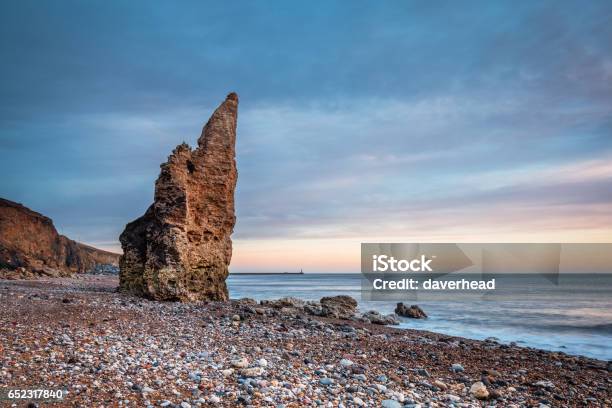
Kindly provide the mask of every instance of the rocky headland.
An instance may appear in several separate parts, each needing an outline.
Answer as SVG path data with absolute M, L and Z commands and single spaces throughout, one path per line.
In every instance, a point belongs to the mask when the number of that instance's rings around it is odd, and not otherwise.
M 189 303 L 152 301 L 117 290 L 117 276 L 85 274 L 72 278 L 60 278 L 32 281 L 0 281 L 0 326 L 0 387 L 67 389 L 65 399 L 50 406 L 83 407 L 161 407 L 182 408 L 219 406 L 288 407 L 490 407 L 612 407 L 610 363 L 597 360 L 488 341 L 478 341 L 421 331 L 400 329 L 373 323 L 357 310 L 355 300 L 342 295 L 311 302 L 290 298 L 258 302 L 251 299 Z
M 231 92 L 222 104 L 217 108 L 204 127 L 195 150 L 184 143 L 176 147 L 165 163 L 161 165 L 161 172 L 156 182 L 154 201 L 142 217 L 128 224 L 120 237 L 123 253 L 120 262 L 120 287 L 124 291 L 151 299 L 175 301 L 227 300 L 228 294 L 225 282 L 232 253 L 231 235 L 236 220 L 234 212 L 234 194 L 237 178 L 235 158 L 235 148 L 238 105 L 238 96 Z
M 20 204 L 12 201 L 0 198 L 0 278 L 34 278 L 42 276 L 68 276 L 89 271 L 100 265 L 118 265 L 119 255 L 92 247 L 72 240 L 58 233 L 51 219 Z

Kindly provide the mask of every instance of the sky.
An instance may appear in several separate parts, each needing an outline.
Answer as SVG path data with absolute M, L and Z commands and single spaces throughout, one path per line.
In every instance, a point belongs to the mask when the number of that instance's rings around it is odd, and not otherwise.
M 94 246 L 120 252 L 118 237 L 126 223 L 140 216 L 152 202 L 154 182 L 172 148 L 184 141 L 194 145 L 207 118 L 231 90 L 240 95 L 237 146 L 238 181 L 232 271 L 358 272 L 360 242 L 612 242 L 612 3 L 605 1 L 454 2 L 400 1 L 221 2 L 109 1 L 36 1 L 0 2 L 0 196 L 23 204 L 52 218 L 60 233 Z

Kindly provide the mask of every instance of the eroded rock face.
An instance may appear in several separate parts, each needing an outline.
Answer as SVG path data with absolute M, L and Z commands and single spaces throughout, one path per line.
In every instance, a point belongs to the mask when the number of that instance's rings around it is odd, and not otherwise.
M 232 253 L 231 234 L 235 225 L 234 194 L 237 178 L 235 159 L 235 148 L 238 96 L 232 92 L 213 114 L 204 127 L 196 148 L 192 150 L 187 144 L 178 145 L 169 157 L 167 162 L 161 165 L 161 172 L 156 182 L 154 202 L 142 217 L 128 224 L 120 237 L 124 253 L 120 261 L 120 289 L 155 300 L 197 301 L 202 300 L 228 300 L 228 294 L 225 282 Z
M 337 296 L 321 298 L 320 302 L 322 306 L 322 315 L 328 317 L 343 319 L 350 319 L 355 315 L 357 308 L 357 301 L 351 297 L 344 295 L 339 295 Z
M 260 303 L 261 305 L 283 310 L 305 313 L 309 315 L 348 320 L 352 319 L 355 315 L 357 310 L 357 301 L 352 297 L 344 295 L 338 295 L 340 296 L 324 297 L 317 301 L 306 301 L 292 297 L 286 297 L 275 300 L 262 300 Z
M 49 276 L 53 277 L 70 276 L 76 273 L 83 273 L 93 269 L 96 265 L 109 264 L 117 266 L 119 255 L 109 252 L 100 250 L 74 241 L 58 233 L 51 219 L 20 204 L 12 201 L 0 198 L 0 278 L 35 278 L 39 276 Z

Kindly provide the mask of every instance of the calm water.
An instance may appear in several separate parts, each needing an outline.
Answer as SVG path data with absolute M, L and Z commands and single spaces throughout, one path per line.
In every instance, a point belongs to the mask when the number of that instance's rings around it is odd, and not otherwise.
M 612 275 L 568 274 L 560 276 L 559 285 L 555 285 L 541 276 L 524 276 L 520 279 L 514 278 L 498 282 L 496 296 L 489 299 L 477 297 L 468 301 L 438 300 L 416 300 L 429 316 L 426 320 L 402 319 L 401 327 L 426 330 L 475 339 L 495 337 L 502 342 L 514 341 L 521 345 L 582 355 L 605 360 L 612 360 Z M 305 274 L 301 275 L 230 275 L 228 281 L 231 298 L 251 297 L 259 300 L 292 296 L 308 300 L 317 300 L 324 296 L 344 294 L 354 297 L 359 303 L 360 311 L 374 309 L 384 313 L 393 313 L 396 301 L 364 302 L 361 297 L 361 274 Z

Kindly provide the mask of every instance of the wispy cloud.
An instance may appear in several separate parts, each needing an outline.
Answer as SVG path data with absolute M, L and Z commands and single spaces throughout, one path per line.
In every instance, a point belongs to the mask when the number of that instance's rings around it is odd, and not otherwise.
M 150 203 L 159 167 L 174 146 L 183 141 L 194 143 L 211 111 L 231 89 L 240 94 L 236 244 L 237 263 L 247 268 L 249 257 L 274 252 L 273 244 L 298 257 L 301 247 L 352 254 L 360 239 L 485 240 L 526 238 L 600 240 L 610 232 L 612 132 L 612 31 L 610 2 L 450 3 L 441 8 L 418 2 L 363 3 L 357 8 L 322 2 L 316 7 L 281 3 L 193 4 L 182 9 L 158 2 L 144 9 L 137 2 L 48 2 L 32 7 L 21 1 L 0 4 L 0 50 L 6 62 L 0 68 L 0 173 L 0 194 L 51 216 L 63 231 L 106 247 L 115 245 L 124 224 L 142 213 Z

